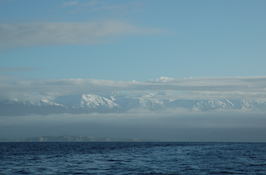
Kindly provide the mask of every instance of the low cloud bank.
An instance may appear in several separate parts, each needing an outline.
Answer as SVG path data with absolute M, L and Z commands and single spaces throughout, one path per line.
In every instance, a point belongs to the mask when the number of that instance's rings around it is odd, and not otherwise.
M 104 94 L 107 92 L 132 92 L 136 93 L 153 92 L 168 92 L 159 98 L 170 99 L 228 99 L 251 100 L 257 100 L 266 101 L 266 77 L 208 77 L 176 79 L 163 77 L 145 82 L 131 81 L 115 81 L 109 80 L 87 79 L 63 79 L 29 80 L 8 80 L 3 77 L 0 83 L 0 95 L 2 99 L 6 99 L 15 98 L 29 100 L 33 98 L 47 98 L 55 96 L 82 94 Z
M 127 138 L 156 139 L 167 141 L 243 141 L 247 142 L 252 141 L 256 141 L 265 142 L 266 127 L 266 120 L 265 113 L 258 112 L 228 111 L 220 111 L 204 112 L 198 113 L 181 109 L 177 109 L 161 112 L 137 111 L 121 114 L 83 114 L 77 115 L 67 114 L 40 116 L 33 115 L 14 117 L 1 117 L 0 120 L 1 124 L 0 135 L 1 138 L 7 137 L 11 138 L 28 137 L 47 135 L 76 135 L 100 137 Z

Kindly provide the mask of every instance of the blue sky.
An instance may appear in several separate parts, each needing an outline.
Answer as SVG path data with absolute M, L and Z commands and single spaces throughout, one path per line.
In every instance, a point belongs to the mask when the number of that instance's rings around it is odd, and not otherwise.
M 265 66 L 266 62 L 266 24 L 265 1 L 124 1 L 76 1 L 54 0 L 39 1 L 27 0 L 23 1 L 15 0 L 11 1 L 5 0 L 0 3 L 0 28 L 2 44 L 0 46 L 1 76 L 16 76 L 24 78 L 45 79 L 67 79 L 72 78 L 113 80 L 118 81 L 146 81 L 150 79 L 154 80 L 162 76 L 174 78 L 193 77 L 241 77 L 264 76 L 266 72 Z M 26 68 L 23 70 L 14 71 L 14 68 Z M 63 36 L 57 37 L 60 32 Z M 37 69 L 25 69 L 27 68 L 39 68 Z

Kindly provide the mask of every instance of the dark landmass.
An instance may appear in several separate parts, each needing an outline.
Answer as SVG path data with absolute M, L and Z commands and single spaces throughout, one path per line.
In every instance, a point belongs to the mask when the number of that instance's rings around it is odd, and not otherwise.
M 1 139 L 0 137 L 0 142 L 160 142 L 160 140 L 152 139 L 135 139 L 137 138 L 131 139 L 127 139 L 109 138 L 99 138 L 87 136 L 74 136 L 65 135 L 61 136 L 45 136 L 28 138 L 18 139 Z

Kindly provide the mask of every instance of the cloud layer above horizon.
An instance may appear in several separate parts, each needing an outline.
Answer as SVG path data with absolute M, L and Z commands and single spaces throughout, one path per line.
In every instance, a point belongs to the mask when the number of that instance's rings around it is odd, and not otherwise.
M 100 137 L 126 138 L 157 139 L 164 141 L 237 141 L 243 141 L 247 142 L 254 141 L 265 142 L 265 113 L 250 111 L 237 111 L 203 112 L 199 113 L 182 109 L 169 110 L 159 112 L 143 111 L 136 111 L 129 113 L 116 114 L 118 113 L 100 114 L 95 113 L 91 114 L 53 114 L 45 116 L 35 115 L 12 117 L 1 117 L 0 119 L 3 124 L 0 129 L 0 138 L 12 138 L 37 137 L 47 135 L 76 135 Z
M 167 92 L 167 95 L 164 95 L 160 98 L 167 99 L 230 99 L 266 101 L 266 77 L 262 76 L 260 77 L 212 77 L 190 78 L 176 79 L 165 77 L 161 77 L 155 80 L 151 80 L 144 82 L 140 82 L 135 80 L 131 81 L 115 81 L 109 80 L 87 79 L 57 79 L 29 80 L 20 80 L 1 77 L 0 92 L 1 99 L 11 99 L 32 100 L 32 98 L 47 98 L 55 96 L 82 94 L 104 94 L 112 92 L 135 93 L 162 92 Z

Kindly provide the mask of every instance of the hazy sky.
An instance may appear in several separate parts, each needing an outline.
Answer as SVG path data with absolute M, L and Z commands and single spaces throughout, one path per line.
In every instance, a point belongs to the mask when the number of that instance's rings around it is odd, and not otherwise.
M 200 1 L 172 0 L 152 0 L 148 1 L 128 0 L 97 1 L 83 0 L 0 0 L 0 99 L 16 98 L 21 99 L 46 98 L 58 95 L 66 95 L 88 93 L 101 94 L 107 92 L 145 92 L 152 91 L 156 92 L 167 91 L 173 93 L 167 98 L 182 99 L 224 99 L 255 100 L 266 101 L 266 19 L 266 0 L 249 1 L 245 0 L 204 0 Z M 227 112 L 197 113 L 177 110 L 159 114 L 140 111 L 116 116 L 111 114 L 70 116 L 66 119 L 61 115 L 50 115 L 45 118 L 32 116 L 13 118 L 1 118 L 0 137 L 9 136 L 27 136 L 34 132 L 39 135 L 50 134 L 72 134 L 68 131 L 76 131 L 76 134 L 84 135 L 88 132 L 92 136 L 164 138 L 169 140 L 198 141 L 231 141 L 239 137 L 238 141 L 265 141 L 265 113 Z M 80 130 L 78 123 L 84 120 L 90 126 Z M 221 131 L 219 137 L 214 137 L 215 129 Z M 77 123 L 71 126 L 73 118 Z M 233 129 L 238 129 L 234 136 Z M 59 129 L 46 129 L 52 127 Z

